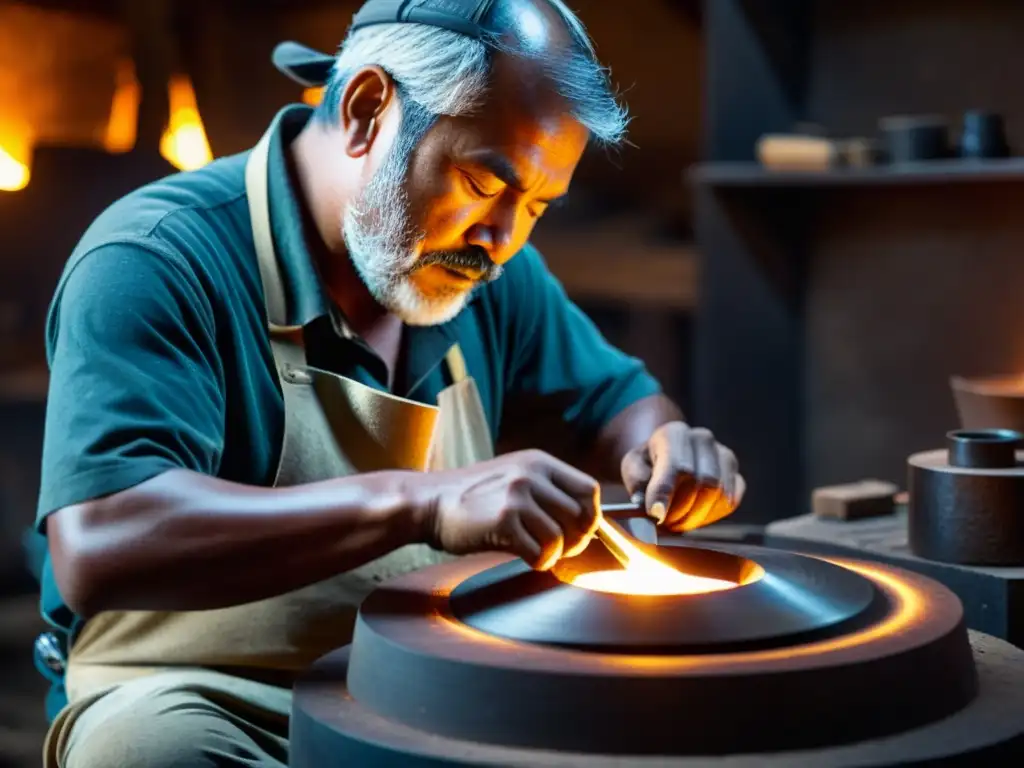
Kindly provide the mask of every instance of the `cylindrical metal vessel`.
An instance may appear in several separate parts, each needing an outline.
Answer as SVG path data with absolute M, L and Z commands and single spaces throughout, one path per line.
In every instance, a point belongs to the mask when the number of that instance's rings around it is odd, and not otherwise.
M 1017 432 L 1004 429 L 952 431 L 947 437 L 948 448 L 914 454 L 908 458 L 909 506 L 908 534 L 911 551 L 917 556 L 936 561 L 971 565 L 1012 566 L 1024 564 L 1024 454 L 1019 449 L 1024 447 L 1024 436 Z

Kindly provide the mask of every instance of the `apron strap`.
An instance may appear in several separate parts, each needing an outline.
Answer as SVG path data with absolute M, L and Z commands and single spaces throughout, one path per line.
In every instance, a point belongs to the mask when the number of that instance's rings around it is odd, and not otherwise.
M 459 345 L 456 342 L 448 351 L 445 356 L 445 360 L 454 385 L 468 378 L 468 372 L 464 356 Z
M 265 308 L 271 333 L 293 332 L 300 327 L 287 325 L 286 295 L 273 241 L 270 214 L 268 184 L 270 138 L 278 127 L 279 119 L 275 120 L 251 152 L 246 164 L 245 181 L 256 255 L 265 296 Z

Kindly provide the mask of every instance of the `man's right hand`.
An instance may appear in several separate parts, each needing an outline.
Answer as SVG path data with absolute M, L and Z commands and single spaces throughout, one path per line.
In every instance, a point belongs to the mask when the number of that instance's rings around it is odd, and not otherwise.
M 540 450 L 525 450 L 460 469 L 434 472 L 422 478 L 425 492 L 425 532 L 427 540 L 434 547 L 453 554 L 467 554 L 483 551 L 504 551 L 517 555 L 536 570 L 548 570 L 562 557 L 570 557 L 583 551 L 595 533 L 600 515 L 599 485 L 593 478 Z

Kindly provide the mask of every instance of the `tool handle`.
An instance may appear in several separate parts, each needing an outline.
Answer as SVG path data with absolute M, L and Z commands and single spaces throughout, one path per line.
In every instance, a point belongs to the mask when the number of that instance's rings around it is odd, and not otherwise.
M 622 503 L 602 504 L 601 507 L 603 516 L 613 519 L 624 519 L 634 517 L 646 517 L 647 514 L 643 503 L 629 502 Z
M 657 526 L 653 519 L 649 517 L 643 502 L 624 502 L 626 503 L 602 504 L 602 514 L 607 519 L 618 521 L 628 534 L 642 543 L 650 545 L 658 545 L 658 535 Z

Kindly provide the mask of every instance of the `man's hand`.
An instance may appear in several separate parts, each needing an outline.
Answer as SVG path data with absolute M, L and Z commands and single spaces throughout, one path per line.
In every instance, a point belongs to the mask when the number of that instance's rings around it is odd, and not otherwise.
M 738 462 L 731 450 L 717 443 L 710 431 L 700 428 L 692 428 L 680 421 L 662 424 L 645 444 L 625 455 L 621 467 L 623 482 L 632 496 L 643 495 L 648 514 L 671 532 L 689 531 L 712 523 L 732 513 L 739 504 L 745 491 L 745 482 L 738 472 Z
M 589 476 L 541 451 L 527 449 L 461 469 L 429 473 L 424 478 L 425 539 L 434 547 L 453 554 L 466 554 L 482 551 L 505 551 L 519 556 L 532 567 L 539 570 L 548 570 L 563 556 L 569 557 L 581 553 L 595 533 L 599 519 L 599 484 Z

